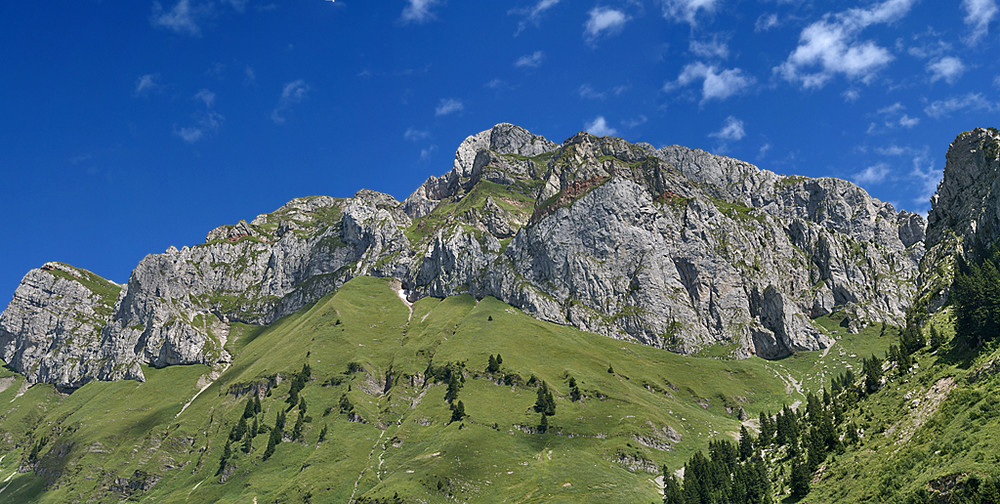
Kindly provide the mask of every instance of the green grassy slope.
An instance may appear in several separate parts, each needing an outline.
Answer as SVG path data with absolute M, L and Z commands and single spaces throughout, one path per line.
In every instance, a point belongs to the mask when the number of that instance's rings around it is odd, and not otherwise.
M 973 352 L 961 345 L 952 343 L 935 350 L 926 348 L 915 354 L 916 369 L 900 378 L 894 369 L 887 369 L 888 381 L 880 391 L 864 399 L 846 412 L 847 421 L 863 430 L 862 441 L 830 459 L 814 477 L 812 490 L 802 502 L 959 502 L 957 496 L 972 478 L 1000 478 L 1000 403 L 997 399 L 997 391 L 1000 386 L 1000 349 Z M 935 315 L 931 322 L 949 339 L 954 335 L 953 322 L 949 310 Z M 980 502 L 981 495 L 966 502 Z
M 227 348 L 234 357 L 225 370 L 196 366 L 145 369 L 147 382 L 91 383 L 66 397 L 45 384 L 23 388 L 23 378 L 7 371 L 0 375 L 0 402 L 7 410 L 0 419 L 0 502 L 121 502 L 334 502 L 390 500 L 395 494 L 407 502 L 652 502 L 660 499 L 656 473 L 663 463 L 675 468 L 714 438 L 733 436 L 740 429 L 739 408 L 754 416 L 798 401 L 847 365 L 860 369 L 856 360 L 891 340 L 874 328 L 859 337 L 844 337 L 827 353 L 816 352 L 785 361 L 723 360 L 685 356 L 541 322 L 491 298 L 478 301 L 468 296 L 421 299 L 409 309 L 384 279 L 356 278 L 334 293 L 267 328 L 236 325 Z M 224 470 L 218 471 L 227 440 L 253 391 L 260 390 L 263 411 L 248 421 L 274 426 L 278 412 L 288 410 L 284 441 L 265 460 L 268 432 L 254 436 L 249 454 L 241 452 L 242 440 L 233 441 Z M 452 424 L 445 384 L 427 376 L 429 364 L 439 369 L 448 364 L 461 371 L 465 382 L 458 394 L 468 416 Z M 289 439 L 299 412 L 286 403 L 294 377 L 307 363 L 312 372 L 300 394 L 307 402 L 301 440 Z M 554 392 L 556 411 L 545 434 L 536 433 L 541 416 L 532 409 L 541 380 Z M 487 357 L 499 353 L 503 359 L 501 374 L 486 375 Z M 579 402 L 570 401 L 569 377 L 575 378 L 583 397 Z

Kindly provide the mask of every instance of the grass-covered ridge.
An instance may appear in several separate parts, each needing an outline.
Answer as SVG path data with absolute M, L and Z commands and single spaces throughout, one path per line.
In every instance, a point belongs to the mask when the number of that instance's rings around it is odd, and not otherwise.
M 424 298 L 407 308 L 385 279 L 355 278 L 334 293 L 267 328 L 235 324 L 226 347 L 234 359 L 223 371 L 197 365 L 144 370 L 147 382 L 90 383 L 66 397 L 45 384 L 24 388 L 23 378 L 8 372 L 0 377 L 0 404 L 11 405 L 1 419 L 0 500 L 15 502 L 121 501 L 170 502 L 335 502 L 391 500 L 396 495 L 406 502 L 650 502 L 660 500 L 657 474 L 661 465 L 676 467 L 711 440 L 730 438 L 741 429 L 740 408 L 752 417 L 804 399 L 801 395 L 827 376 L 806 361 L 722 360 L 685 356 L 538 321 L 496 300 L 460 296 L 444 299 Z M 261 392 L 261 412 L 244 419 L 247 429 L 259 425 L 244 454 L 245 435 L 227 443 L 256 391 Z M 555 410 L 546 433 L 538 433 L 541 415 L 533 409 L 542 381 L 553 394 Z M 446 368 L 456 377 L 466 418 L 452 423 Z M 279 412 L 286 417 L 282 440 L 264 457 Z M 486 373 L 489 356 L 501 354 L 500 371 Z M 310 370 L 299 391 L 291 392 L 304 368 Z M 575 402 L 571 377 L 581 396 Z

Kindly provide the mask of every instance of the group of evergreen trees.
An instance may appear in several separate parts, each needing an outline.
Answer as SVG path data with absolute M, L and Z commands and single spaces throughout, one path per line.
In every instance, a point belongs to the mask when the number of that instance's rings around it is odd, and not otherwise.
M 959 254 L 955 271 L 950 299 L 955 307 L 956 323 L 956 334 L 961 336 L 970 347 L 976 349 L 997 338 L 1000 326 L 1000 248 L 994 246 L 991 252 L 984 254 L 981 260 L 967 260 Z
M 664 504 L 718 504 L 729 503 L 752 504 L 769 504 L 773 502 L 768 471 L 762 459 L 758 456 L 744 457 L 731 442 L 725 439 L 720 441 L 710 441 L 708 459 L 699 450 L 685 465 L 683 483 L 674 478 L 668 469 L 664 466 Z

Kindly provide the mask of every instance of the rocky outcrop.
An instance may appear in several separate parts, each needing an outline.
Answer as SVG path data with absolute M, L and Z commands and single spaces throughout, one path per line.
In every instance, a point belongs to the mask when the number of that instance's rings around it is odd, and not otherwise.
M 144 257 L 120 293 L 96 299 L 91 291 L 74 285 L 72 267 L 59 277 L 36 269 L 28 275 L 0 321 L 3 358 L 32 379 L 74 388 L 92 379 L 142 379 L 142 366 L 226 362 L 230 323 L 268 324 L 313 302 L 358 274 L 400 278 L 411 299 L 467 293 L 496 297 L 539 318 L 687 353 L 718 344 L 735 355 L 777 358 L 796 351 L 825 348 L 833 340 L 810 319 L 838 310 L 848 313 L 853 328 L 875 321 L 899 323 L 915 292 L 917 265 L 923 255 L 924 221 L 914 213 L 898 212 L 846 181 L 782 176 L 737 160 L 677 146 L 661 148 L 581 133 L 558 145 L 511 124 L 501 124 L 462 141 L 450 172 L 430 178 L 402 203 L 385 194 L 363 189 L 350 198 L 311 197 L 295 199 L 272 213 L 209 231 L 205 243 Z
M 90 272 L 59 263 L 51 262 L 27 273 L 16 290 L 12 300 L 0 317 L 0 355 L 7 364 L 24 375 L 31 382 L 48 382 L 71 388 L 82 384 L 81 378 L 94 358 L 102 330 L 122 287 Z
M 931 200 L 931 209 L 928 215 L 926 247 L 928 252 L 921 265 L 920 292 L 917 301 L 919 307 L 935 311 L 946 303 L 953 276 L 954 259 L 960 254 L 978 254 L 993 246 L 1000 237 L 1000 133 L 994 128 L 978 128 L 959 134 L 949 147 L 942 180 Z

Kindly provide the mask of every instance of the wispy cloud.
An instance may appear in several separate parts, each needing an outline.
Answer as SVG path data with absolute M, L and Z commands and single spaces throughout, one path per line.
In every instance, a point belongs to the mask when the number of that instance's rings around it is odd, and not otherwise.
M 448 98 L 446 99 L 441 99 L 438 105 L 435 109 L 435 116 L 442 116 L 463 111 L 465 107 L 462 101 L 452 98 Z
M 515 61 L 514 66 L 522 68 L 538 68 L 542 63 L 544 59 L 544 51 L 536 51 L 531 54 L 522 56 Z
M 134 96 L 142 96 L 154 91 L 160 87 L 159 83 L 156 81 L 159 79 L 159 75 L 155 74 L 146 74 L 139 77 L 136 81 L 134 92 Z
M 584 129 L 593 135 L 598 136 L 612 136 L 617 134 L 617 130 L 615 128 L 608 126 L 606 119 L 602 116 L 598 116 L 585 125 Z
M 285 84 L 279 97 L 278 102 L 271 115 L 272 121 L 276 124 L 284 124 L 286 120 L 285 116 L 290 108 L 306 99 L 311 87 L 302 80 L 296 80 Z
M 685 22 L 692 26 L 696 26 L 698 16 L 702 13 L 710 15 L 714 13 L 718 4 L 718 0 L 663 0 L 663 14 L 665 18 L 679 22 Z
M 948 116 L 953 113 L 962 110 L 970 108 L 994 112 L 998 110 L 997 103 L 989 101 L 980 93 L 968 93 L 964 95 L 952 97 L 944 100 L 938 100 L 929 104 L 924 108 L 924 112 L 929 116 L 933 118 L 940 118 Z
M 867 82 L 883 67 L 894 58 L 888 50 L 871 41 L 858 40 L 859 33 L 871 25 L 888 23 L 898 20 L 908 13 L 915 0 L 888 0 L 867 8 L 854 8 L 835 14 L 827 14 L 820 20 L 809 25 L 801 32 L 798 46 L 781 65 L 774 68 L 774 72 L 791 82 L 797 82 L 806 88 L 820 88 L 837 74 Z
M 876 121 L 870 123 L 867 132 L 869 134 L 880 133 L 897 128 L 911 129 L 920 123 L 920 118 L 916 117 L 912 117 L 905 112 L 907 108 L 901 102 L 896 102 L 881 108 L 876 111 L 874 115 L 877 116 Z
M 436 4 L 440 3 L 439 0 L 407 0 L 408 2 L 402 11 L 400 21 L 405 24 L 413 23 L 420 24 L 428 22 L 437 18 L 431 10 Z
M 716 66 L 710 66 L 702 62 L 695 62 L 685 66 L 676 81 L 668 82 L 664 87 L 664 91 L 671 91 L 701 80 L 702 84 L 702 103 L 715 99 L 720 101 L 742 92 L 748 88 L 755 82 L 754 78 L 739 68 L 727 69 L 719 71 Z
M 589 17 L 585 25 L 584 35 L 587 40 L 592 42 L 601 36 L 614 34 L 620 32 L 628 20 L 628 18 L 625 13 L 619 10 L 603 6 L 594 8 L 589 11 Z
M 438 149 L 437 145 L 431 145 L 426 148 L 421 149 L 420 156 L 421 161 L 426 161 L 430 160 L 433 155 Z
M 758 33 L 765 32 L 779 26 L 779 22 L 777 14 L 773 13 L 768 14 L 763 14 L 755 21 L 754 31 Z
M 934 194 L 943 176 L 943 171 L 937 166 L 926 148 L 924 151 L 914 156 L 911 174 L 917 184 L 916 196 L 912 201 L 916 206 L 916 210 L 924 212 L 930 207 L 930 199 Z
M 729 49 L 727 44 L 717 38 L 706 41 L 701 41 L 691 40 L 689 44 L 689 51 L 696 56 L 703 58 L 715 58 L 726 59 L 729 55 Z
M 966 40 L 970 44 L 976 43 L 980 38 L 988 33 L 989 26 L 1000 10 L 997 5 L 996 0 L 963 0 L 962 7 L 966 11 L 965 23 L 971 30 Z
M 519 35 L 529 24 L 538 25 L 544 13 L 559 3 L 561 0 L 540 0 L 535 5 L 530 8 L 518 9 L 512 9 L 509 14 L 521 15 L 523 18 L 518 24 L 518 28 L 514 36 Z
M 746 135 L 744 127 L 744 122 L 732 116 L 728 116 L 725 121 L 721 129 L 708 135 L 711 137 L 718 138 L 722 140 L 733 141 L 738 141 L 745 137 Z
M 935 82 L 939 80 L 945 80 L 948 84 L 952 84 L 959 79 L 966 69 L 960 58 L 948 56 L 938 59 L 929 63 L 926 69 L 932 74 L 931 81 Z
M 426 130 L 420 130 L 412 127 L 408 128 L 404 134 L 404 139 L 408 141 L 415 142 L 427 139 L 430 137 L 430 132 Z
M 193 6 L 191 0 L 180 0 L 170 9 L 166 11 L 158 1 L 153 3 L 152 25 L 165 28 L 176 33 L 194 36 L 200 36 L 201 30 L 199 23 L 209 12 L 209 6 Z
M 880 183 L 886 179 L 890 172 L 889 166 L 885 163 L 880 162 L 870 166 L 852 175 L 852 180 L 855 184 L 862 185 L 870 185 Z
M 216 133 L 220 130 L 224 117 L 214 110 L 214 106 L 216 95 L 211 91 L 207 89 L 202 89 L 192 97 L 203 104 L 204 108 L 191 115 L 195 123 L 189 126 L 183 127 L 174 126 L 173 133 L 184 141 L 191 144 L 195 143 Z

